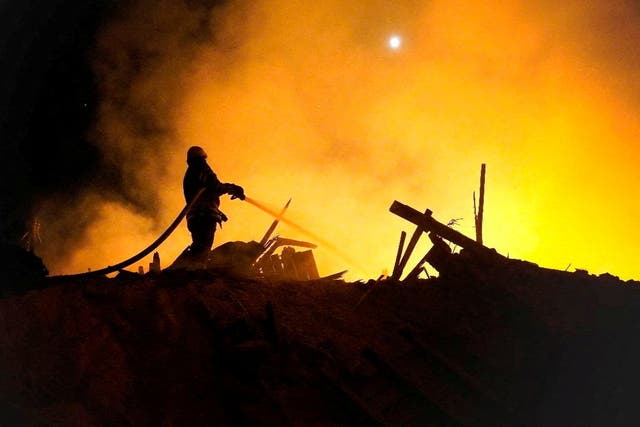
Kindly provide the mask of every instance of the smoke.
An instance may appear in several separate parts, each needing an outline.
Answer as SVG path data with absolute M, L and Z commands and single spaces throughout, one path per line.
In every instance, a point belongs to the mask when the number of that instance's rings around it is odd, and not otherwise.
M 474 236 L 471 192 L 476 190 L 480 163 L 488 163 L 484 242 L 502 252 L 560 269 L 569 263 L 598 272 L 609 271 L 628 277 L 639 275 L 631 256 L 640 228 L 631 226 L 640 211 L 631 183 L 639 179 L 634 160 L 640 126 L 636 118 L 640 89 L 634 75 L 640 60 L 635 44 L 640 31 L 640 14 L 634 2 L 523 2 L 404 1 L 324 2 L 317 4 L 276 0 L 215 2 L 137 1 L 131 3 L 103 29 L 94 52 L 95 71 L 103 97 L 92 136 L 101 148 L 108 166 L 119 178 L 118 200 L 104 200 L 94 191 L 90 200 L 99 221 L 90 225 L 87 239 L 49 267 L 54 272 L 100 267 L 126 257 L 151 241 L 182 207 L 181 178 L 185 168 L 184 155 L 189 145 L 202 145 L 221 180 L 241 184 L 249 196 L 272 201 L 273 208 L 293 197 L 288 215 L 370 268 L 354 275 L 374 277 L 392 264 L 400 230 L 412 227 L 387 211 L 394 198 L 422 210 L 428 206 L 440 220 L 464 217 L 460 231 Z M 216 236 L 216 242 L 258 239 L 272 220 L 238 201 L 224 201 L 222 207 L 231 219 Z M 166 263 L 190 242 L 183 229 L 159 249 Z M 316 252 L 322 274 L 350 267 L 320 247 Z M 402 49 L 390 51 L 385 40 L 394 32 L 403 35 Z M 305 238 L 283 224 L 279 232 L 291 238 Z
M 171 183 L 167 181 L 168 159 L 178 154 L 175 150 L 173 107 L 181 100 L 181 85 L 195 50 L 201 42 L 209 39 L 209 29 L 203 19 L 211 10 L 210 6 L 196 4 L 189 6 L 171 1 L 157 3 L 132 1 L 125 3 L 112 13 L 111 20 L 98 30 L 98 37 L 90 56 L 100 101 L 89 139 L 99 148 L 101 156 L 100 166 L 84 184 L 81 194 L 57 195 L 40 204 L 38 214 L 45 224 L 46 240 L 40 251 L 53 273 L 70 273 L 101 267 L 145 246 L 147 240 L 163 227 L 172 213 L 163 205 L 162 194 L 164 188 L 179 191 L 179 182 Z

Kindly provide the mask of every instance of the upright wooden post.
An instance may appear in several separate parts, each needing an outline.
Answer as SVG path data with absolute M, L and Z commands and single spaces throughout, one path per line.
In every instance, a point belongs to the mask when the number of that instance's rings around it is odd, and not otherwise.
M 400 265 L 402 253 L 403 253 L 404 244 L 406 237 L 406 232 L 401 230 L 401 234 L 397 252 L 396 257 L 392 274 L 392 278 L 396 279 L 400 276 L 398 270 Z
M 479 244 L 483 245 L 483 218 L 484 204 L 485 182 L 486 168 L 486 164 L 483 163 L 481 166 L 480 185 L 480 189 L 478 207 L 478 211 L 477 215 L 475 219 L 476 231 L 476 240 Z M 475 196 L 474 198 L 474 205 L 475 203 Z

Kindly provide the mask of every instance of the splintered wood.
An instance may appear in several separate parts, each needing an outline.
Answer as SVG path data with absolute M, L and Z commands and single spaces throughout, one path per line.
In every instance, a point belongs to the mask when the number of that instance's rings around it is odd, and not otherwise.
M 411 207 L 403 204 L 395 200 L 389 210 L 393 213 L 418 226 L 426 231 L 431 232 L 463 248 L 481 253 L 487 251 L 487 248 L 457 231 L 437 221 L 430 215 L 426 215 Z
M 482 256 L 488 255 L 491 251 L 481 244 L 446 225 L 434 219 L 431 211 L 427 209 L 424 214 L 413 208 L 396 201 L 394 201 L 389 210 L 393 213 L 410 222 L 416 225 L 417 227 L 404 255 L 402 257 L 398 254 L 392 278 L 399 281 L 405 265 L 418 239 L 423 232 L 428 232 L 431 239 L 434 243 L 440 239 L 446 240 L 477 255 Z M 429 260 L 429 255 L 427 253 L 405 279 L 414 279 L 421 273 L 423 264 Z M 399 250 L 402 251 L 402 241 Z
M 285 247 L 280 255 L 274 254 L 269 255 L 260 259 L 259 266 L 264 277 L 297 280 L 311 280 L 318 279 L 319 275 L 313 252 L 310 250 L 298 252 L 292 247 Z

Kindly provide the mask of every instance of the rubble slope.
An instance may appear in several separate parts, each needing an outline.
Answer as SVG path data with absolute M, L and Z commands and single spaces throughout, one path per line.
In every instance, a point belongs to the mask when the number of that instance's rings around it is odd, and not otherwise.
M 123 274 L 117 278 L 52 278 L 45 288 L 0 299 L 0 419 L 3 425 L 92 426 L 328 425 L 501 426 L 637 425 L 640 421 L 635 396 L 639 378 L 640 291 L 636 282 L 542 269 L 529 263 L 511 261 L 498 267 L 465 265 L 442 273 L 440 278 L 403 283 L 388 281 L 361 283 L 321 280 L 302 282 L 263 281 L 203 271 L 167 271 L 154 275 Z

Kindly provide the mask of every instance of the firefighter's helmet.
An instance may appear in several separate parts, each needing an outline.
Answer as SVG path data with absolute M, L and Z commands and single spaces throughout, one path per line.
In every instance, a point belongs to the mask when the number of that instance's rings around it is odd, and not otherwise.
M 197 158 L 207 158 L 207 155 L 203 148 L 199 146 L 193 146 L 188 149 L 187 156 L 187 161 Z

